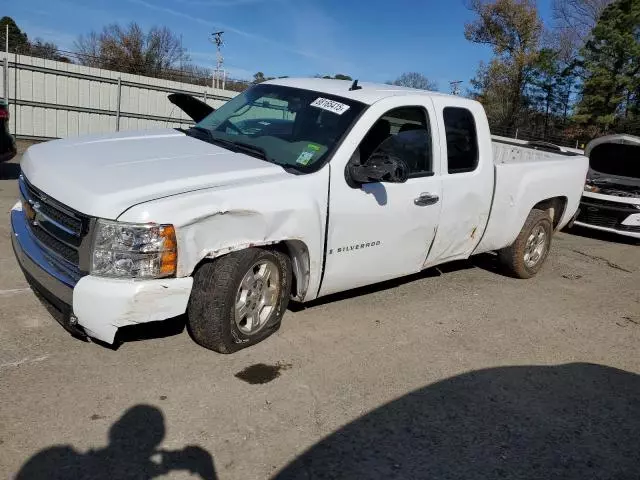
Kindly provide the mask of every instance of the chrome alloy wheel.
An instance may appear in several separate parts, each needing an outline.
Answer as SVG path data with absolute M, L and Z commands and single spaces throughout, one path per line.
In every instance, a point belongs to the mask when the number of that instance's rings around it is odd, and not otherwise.
M 544 227 L 541 225 L 537 225 L 531 232 L 527 240 L 524 251 L 524 263 L 529 268 L 534 268 L 544 257 L 547 247 L 547 236 Z
M 259 260 L 246 273 L 237 291 L 235 309 L 235 322 L 238 329 L 244 334 L 249 336 L 255 334 L 263 328 L 268 322 L 275 310 L 279 295 L 280 281 L 280 274 L 276 264 L 268 260 Z

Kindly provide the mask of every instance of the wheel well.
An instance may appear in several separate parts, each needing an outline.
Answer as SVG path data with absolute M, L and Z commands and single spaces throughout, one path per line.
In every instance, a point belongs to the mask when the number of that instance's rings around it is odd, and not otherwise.
M 286 240 L 274 245 L 274 247 L 279 249 L 288 255 L 291 261 L 293 274 L 291 294 L 292 298 L 296 300 L 302 300 L 306 294 L 309 285 L 310 269 L 310 261 L 308 249 L 305 243 L 299 240 Z
M 564 213 L 568 201 L 566 197 L 553 197 L 539 202 L 532 208 L 549 212 L 553 224 L 554 230 L 557 228 Z
M 299 240 L 285 240 L 280 242 L 261 245 L 257 244 L 253 245 L 257 248 L 272 249 L 276 249 L 290 257 L 293 273 L 291 295 L 294 300 L 302 300 L 306 294 L 308 287 L 310 275 L 310 261 L 308 249 L 305 243 Z M 210 257 L 204 257 L 196 266 L 193 270 L 192 275 L 200 268 L 202 264 L 213 261 L 215 259 Z M 234 251 L 239 251 L 230 249 L 225 255 Z M 219 258 L 223 255 L 216 257 L 214 258 Z

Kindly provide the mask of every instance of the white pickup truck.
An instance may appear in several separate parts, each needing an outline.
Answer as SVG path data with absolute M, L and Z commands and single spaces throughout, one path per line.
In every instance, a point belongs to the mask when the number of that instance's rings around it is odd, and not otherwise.
M 507 272 L 524 279 L 536 274 L 548 255 L 552 234 L 572 220 L 580 200 L 588 167 L 587 157 L 539 150 L 492 140 L 482 105 L 464 98 L 392 86 L 317 79 L 280 79 L 253 86 L 204 118 L 192 128 L 120 133 L 59 140 L 33 146 L 23 155 L 19 183 L 22 198 L 11 211 L 14 250 L 25 275 L 39 295 L 58 310 L 61 323 L 73 332 L 112 344 L 120 327 L 187 314 L 187 326 L 196 342 L 215 351 L 229 353 L 260 341 L 278 329 L 290 298 L 300 302 L 404 275 L 483 252 L 496 251 Z

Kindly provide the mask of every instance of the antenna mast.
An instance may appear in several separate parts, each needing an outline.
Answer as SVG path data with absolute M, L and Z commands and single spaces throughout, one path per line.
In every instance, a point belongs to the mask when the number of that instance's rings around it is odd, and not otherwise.
M 449 81 L 451 88 L 451 94 L 454 95 L 460 95 L 460 84 L 464 82 L 462 81 L 451 81 L 450 83 Z

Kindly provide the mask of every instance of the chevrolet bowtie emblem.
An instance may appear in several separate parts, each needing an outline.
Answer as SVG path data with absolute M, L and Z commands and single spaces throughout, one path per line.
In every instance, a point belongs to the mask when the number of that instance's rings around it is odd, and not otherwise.
M 34 209 L 29 202 L 25 201 L 24 203 L 23 201 L 23 210 L 24 208 L 26 218 L 32 223 L 35 219 L 36 213 Z

